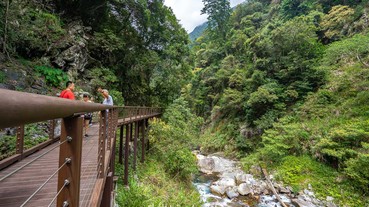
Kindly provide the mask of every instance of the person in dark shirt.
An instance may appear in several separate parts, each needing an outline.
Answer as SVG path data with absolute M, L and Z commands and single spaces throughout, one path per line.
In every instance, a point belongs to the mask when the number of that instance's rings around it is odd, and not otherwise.
M 85 133 L 85 137 L 86 137 L 90 136 L 88 134 L 89 125 L 92 119 L 92 115 L 93 116 L 91 112 L 87 113 L 84 116 L 84 123 Z M 92 100 L 91 102 L 88 94 L 84 94 L 83 97 L 83 101 L 87 103 L 92 103 Z
M 67 81 L 66 84 L 66 89 L 61 92 L 60 97 L 63 98 L 69 99 L 71 100 L 75 100 L 75 97 L 73 91 L 75 87 L 75 84 L 71 81 Z

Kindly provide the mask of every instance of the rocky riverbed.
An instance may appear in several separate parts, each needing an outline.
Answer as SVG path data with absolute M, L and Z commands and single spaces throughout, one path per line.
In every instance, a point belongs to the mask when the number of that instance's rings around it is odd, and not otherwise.
M 194 185 L 198 190 L 204 203 L 204 207 L 223 206 L 244 207 L 254 206 L 257 207 L 280 207 L 282 206 L 268 186 L 265 180 L 256 178 L 256 175 L 260 177 L 260 170 L 256 168 L 252 174 L 247 173 L 240 169 L 239 162 L 224 158 L 218 155 L 210 155 L 206 156 L 195 152 L 198 162 L 198 167 L 201 174 L 194 179 Z M 316 198 L 311 186 L 309 184 L 309 188 L 297 193 L 293 192 L 292 188 L 277 182 L 273 179 L 273 175 L 270 175 L 270 179 L 281 200 L 289 207 L 321 207 L 325 206 L 330 207 L 337 207 L 333 202 L 333 198 L 328 197 L 323 201 Z

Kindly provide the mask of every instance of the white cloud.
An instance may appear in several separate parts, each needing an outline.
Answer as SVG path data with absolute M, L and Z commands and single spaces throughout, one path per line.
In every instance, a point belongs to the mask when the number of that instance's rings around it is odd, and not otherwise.
M 233 7 L 245 1 L 246 0 L 231 0 L 230 3 L 231 3 L 231 7 Z
M 190 32 L 197 26 L 203 23 L 207 20 L 207 15 L 201 15 L 201 9 L 203 8 L 203 4 L 202 0 L 165 0 L 164 3 L 166 6 L 171 7 L 173 11 L 177 18 L 185 29 L 189 32 Z M 232 7 L 246 0 L 230 0 L 231 4 L 231 8 Z

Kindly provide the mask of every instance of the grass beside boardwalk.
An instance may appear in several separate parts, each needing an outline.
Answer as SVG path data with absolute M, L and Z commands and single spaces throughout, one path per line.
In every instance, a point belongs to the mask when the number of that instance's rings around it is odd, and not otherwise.
M 198 171 L 196 165 L 196 158 L 191 152 L 199 136 L 202 120 L 191 113 L 186 102 L 182 99 L 178 99 L 170 106 L 166 110 L 161 120 L 155 119 L 150 122 L 150 130 L 149 134 L 150 144 L 150 149 L 147 153 L 147 157 L 145 163 L 139 165 L 135 173 L 130 169 L 129 188 L 125 188 L 122 184 L 122 179 L 119 180 L 117 201 L 120 206 L 134 207 L 153 206 L 201 206 L 199 194 L 192 184 L 191 176 Z M 118 164 L 116 173 L 123 176 L 123 167 Z
M 118 188 L 117 202 L 120 207 L 133 207 L 156 206 L 201 206 L 199 194 L 194 187 L 191 182 L 185 182 L 178 178 L 169 175 L 165 170 L 164 164 L 154 156 L 149 156 L 145 163 L 138 166 L 136 173 L 132 173 L 131 168 L 129 179 L 129 188 L 124 187 L 120 178 Z M 117 169 L 117 173 L 123 175 L 123 167 L 121 164 Z

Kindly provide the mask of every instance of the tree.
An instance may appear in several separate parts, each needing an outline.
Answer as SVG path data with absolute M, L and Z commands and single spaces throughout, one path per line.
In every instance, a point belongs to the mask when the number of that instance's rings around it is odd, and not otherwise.
M 7 48 L 8 31 L 8 22 L 9 10 L 10 0 L 6 0 L 5 5 L 5 11 L 3 15 L 4 20 L 3 25 L 3 39 L 2 43 L 3 49 L 3 53 L 7 54 L 8 59 L 10 59 L 10 57 Z
M 230 4 L 229 0 L 202 0 L 204 4 L 204 8 L 201 10 L 201 14 L 208 14 L 208 21 L 209 23 L 208 28 L 215 37 L 219 37 L 224 40 L 225 40 L 227 31 L 228 29 L 228 19 L 229 21 L 231 11 Z
M 329 14 L 325 15 L 320 25 L 324 31 L 325 37 L 332 41 L 334 41 L 340 39 L 345 36 L 348 35 L 350 27 L 354 21 L 354 15 L 355 11 L 351 8 L 348 6 L 337 5 L 339 6 L 334 6 L 329 12 Z
M 281 11 L 283 15 L 284 16 L 288 18 L 292 18 L 296 16 L 307 14 L 308 10 L 309 12 L 309 5 L 310 1 L 302 0 L 283 0 L 281 3 Z

